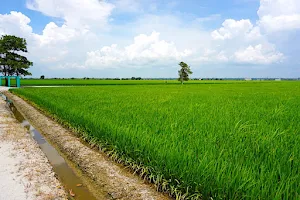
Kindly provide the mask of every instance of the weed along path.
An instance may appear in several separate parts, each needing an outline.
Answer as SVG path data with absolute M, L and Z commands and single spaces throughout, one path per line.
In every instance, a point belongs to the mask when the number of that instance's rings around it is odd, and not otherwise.
M 101 199 L 143 200 L 165 200 L 170 199 L 169 197 L 156 191 L 155 187 L 146 183 L 139 177 L 133 174 L 123 167 L 110 160 L 106 155 L 98 151 L 92 149 L 88 146 L 82 143 L 80 139 L 74 135 L 74 134 L 43 114 L 35 108 L 22 99 L 8 92 L 4 92 L 6 96 L 13 101 L 14 105 L 30 123 L 44 135 L 47 140 L 58 149 L 69 160 L 81 171 L 83 175 L 89 177 L 88 179 L 92 181 L 95 185 L 90 188 L 90 191 L 95 192 L 95 196 Z M 101 195 L 97 196 L 97 191 L 101 191 Z
M 26 129 L 21 126 L 13 116 L 5 102 L 0 95 L 0 192 L 0 199 L 34 200 L 55 199 L 68 199 L 62 186 L 55 176 L 51 166 L 46 157 L 39 147 L 28 133 Z

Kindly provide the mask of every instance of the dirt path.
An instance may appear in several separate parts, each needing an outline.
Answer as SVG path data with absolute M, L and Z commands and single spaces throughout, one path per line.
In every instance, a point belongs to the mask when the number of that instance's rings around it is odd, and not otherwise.
M 0 92 L 8 91 L 9 89 L 9 87 L 0 86 Z
M 47 159 L 39 147 L 27 132 L 27 130 L 22 127 L 12 115 L 4 100 L 0 96 L 0 192 L 0 199 L 23 200 L 66 199 L 66 195 L 61 185 L 54 175 L 52 168 Z
M 27 119 L 38 130 L 51 142 L 55 145 L 66 155 L 68 159 L 75 163 L 81 170 L 98 184 L 102 188 L 101 190 L 106 193 L 108 197 L 105 199 L 139 200 L 166 200 L 171 198 L 161 193 L 157 192 L 153 186 L 146 183 L 137 176 L 132 174 L 122 167 L 107 158 L 107 156 L 90 148 L 83 144 L 81 142 L 74 134 L 43 114 L 20 98 L 9 93 L 5 93 L 14 103 L 17 108 Z

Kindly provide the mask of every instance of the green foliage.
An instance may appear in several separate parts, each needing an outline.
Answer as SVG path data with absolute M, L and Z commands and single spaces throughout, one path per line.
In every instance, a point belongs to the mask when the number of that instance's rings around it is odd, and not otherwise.
M 153 174 L 149 178 L 158 184 L 160 188 L 164 188 L 166 184 L 161 184 L 159 180 L 167 180 L 172 191 L 180 190 L 190 198 L 198 199 L 199 195 L 191 196 L 200 192 L 204 199 L 261 199 L 299 199 L 300 189 L 300 147 L 300 111 L 300 82 L 245 82 L 241 84 L 188 84 L 181 87 L 174 85 L 136 85 L 54 88 L 26 88 L 11 91 L 27 98 L 68 124 L 77 129 L 85 132 L 91 143 L 101 143 L 110 144 L 111 148 L 104 147 L 110 151 L 112 147 L 120 155 L 124 155 L 152 170 Z M 132 169 L 137 166 L 132 164 Z
M 32 62 L 31 62 L 24 56 L 19 54 L 19 52 L 27 52 L 27 44 L 25 39 L 10 35 L 5 35 L 0 38 L 0 71 L 3 75 L 7 76 L 18 75 L 16 76 L 22 75 L 26 76 L 27 75 L 31 75 L 31 74 L 28 70 L 31 65 L 32 67 Z
M 179 65 L 181 68 L 178 72 L 179 76 L 178 80 L 183 84 L 184 81 L 188 81 L 189 79 L 189 75 L 193 73 L 190 68 L 190 66 L 183 62 L 180 62 Z

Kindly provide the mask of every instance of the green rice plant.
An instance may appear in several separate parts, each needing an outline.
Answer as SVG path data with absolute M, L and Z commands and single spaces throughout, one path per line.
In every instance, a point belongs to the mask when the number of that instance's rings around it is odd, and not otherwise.
M 21 81 L 21 85 L 26 87 L 27 86 L 57 86 L 61 85 L 70 86 L 81 86 L 102 85 L 167 85 L 180 84 L 180 82 L 176 80 L 109 80 L 87 79 L 22 79 Z M 184 83 L 187 84 L 221 84 L 228 83 L 226 84 L 247 83 L 244 81 L 235 81 L 225 80 L 219 81 L 211 80 L 207 81 L 199 80 L 191 80 L 187 82 Z
M 113 159 L 126 165 L 143 178 L 155 183 L 158 190 L 167 191 L 178 199 L 300 199 L 300 186 L 299 162 L 300 156 L 300 82 L 245 82 L 241 84 L 226 84 L 146 85 L 91 86 L 83 87 L 45 88 L 25 88 L 11 91 L 16 94 L 31 101 L 55 117 L 62 123 L 77 130 L 86 141 L 108 153 Z

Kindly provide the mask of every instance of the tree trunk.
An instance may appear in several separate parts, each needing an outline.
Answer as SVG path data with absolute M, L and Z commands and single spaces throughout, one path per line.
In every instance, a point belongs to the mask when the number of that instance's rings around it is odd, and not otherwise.
M 4 72 L 4 76 L 7 76 L 7 68 L 4 64 L 3 70 Z M 8 86 L 8 79 L 9 78 L 5 77 L 5 86 Z
M 184 81 L 183 80 L 183 76 L 184 72 L 182 68 L 181 70 L 181 83 L 182 85 Z

